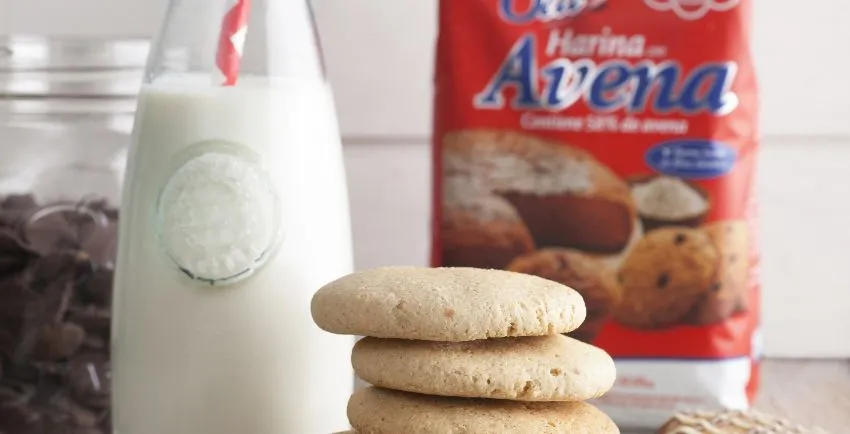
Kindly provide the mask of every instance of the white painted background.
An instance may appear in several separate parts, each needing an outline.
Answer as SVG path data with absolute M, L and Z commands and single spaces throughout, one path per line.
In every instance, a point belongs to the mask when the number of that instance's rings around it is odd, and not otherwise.
M 762 216 L 765 344 L 767 355 L 803 357 L 850 357 L 850 220 L 850 79 L 845 78 L 850 67 L 850 24 L 850 2 L 843 0 L 758 0 L 754 45 L 762 84 L 764 140 L 760 178 Z M 428 139 L 431 106 L 432 48 L 436 30 L 436 0 L 313 0 L 340 112 L 352 197 L 357 263 L 360 268 L 391 264 L 425 264 L 428 249 L 429 179 Z M 147 35 L 153 32 L 166 3 L 162 0 L 0 0 L 0 32 L 55 34 Z

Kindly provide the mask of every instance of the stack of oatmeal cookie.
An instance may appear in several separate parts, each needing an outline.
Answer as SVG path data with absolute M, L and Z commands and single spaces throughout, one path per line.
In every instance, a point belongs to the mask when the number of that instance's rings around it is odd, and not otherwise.
M 352 361 L 357 376 L 372 385 L 355 393 L 349 402 L 348 417 L 356 432 L 376 434 L 465 432 L 470 434 L 535 433 L 607 434 L 620 432 L 610 417 L 584 401 L 602 396 L 613 386 L 616 375 L 613 359 L 603 350 L 563 335 L 577 328 L 586 318 L 586 308 L 581 296 L 568 286 L 534 276 L 507 271 L 466 268 L 430 268 L 396 267 L 357 272 L 320 288 L 312 300 L 312 312 L 315 323 L 330 333 L 366 336 L 353 348 Z

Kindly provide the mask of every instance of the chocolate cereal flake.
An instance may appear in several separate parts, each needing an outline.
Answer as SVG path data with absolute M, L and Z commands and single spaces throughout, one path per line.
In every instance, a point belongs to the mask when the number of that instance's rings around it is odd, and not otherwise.
M 109 347 L 113 269 L 116 251 L 118 210 L 104 201 L 88 200 L 78 203 L 38 204 L 31 195 L 0 196 L 0 434 L 104 434 L 112 431 L 109 418 L 110 384 Z

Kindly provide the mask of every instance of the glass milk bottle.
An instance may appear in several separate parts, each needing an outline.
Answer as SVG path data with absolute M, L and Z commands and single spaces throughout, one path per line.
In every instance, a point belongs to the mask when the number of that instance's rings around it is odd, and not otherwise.
M 124 187 L 116 268 L 113 331 L 113 424 L 118 434 L 326 434 L 348 428 L 345 407 L 354 384 L 349 359 L 353 340 L 321 332 L 310 320 L 310 298 L 317 288 L 352 270 L 349 211 L 341 149 L 331 93 L 325 78 L 319 46 L 307 0 L 172 0 L 164 25 L 153 48 L 141 93 Z

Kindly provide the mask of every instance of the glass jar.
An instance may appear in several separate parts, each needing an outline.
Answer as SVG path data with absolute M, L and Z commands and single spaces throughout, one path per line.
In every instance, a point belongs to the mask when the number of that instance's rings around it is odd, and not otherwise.
M 148 50 L 147 40 L 80 40 L 27 37 L 0 37 L 0 433 L 29 434 L 69 433 L 110 434 L 110 382 L 109 353 L 112 283 L 120 192 L 135 107 Z

